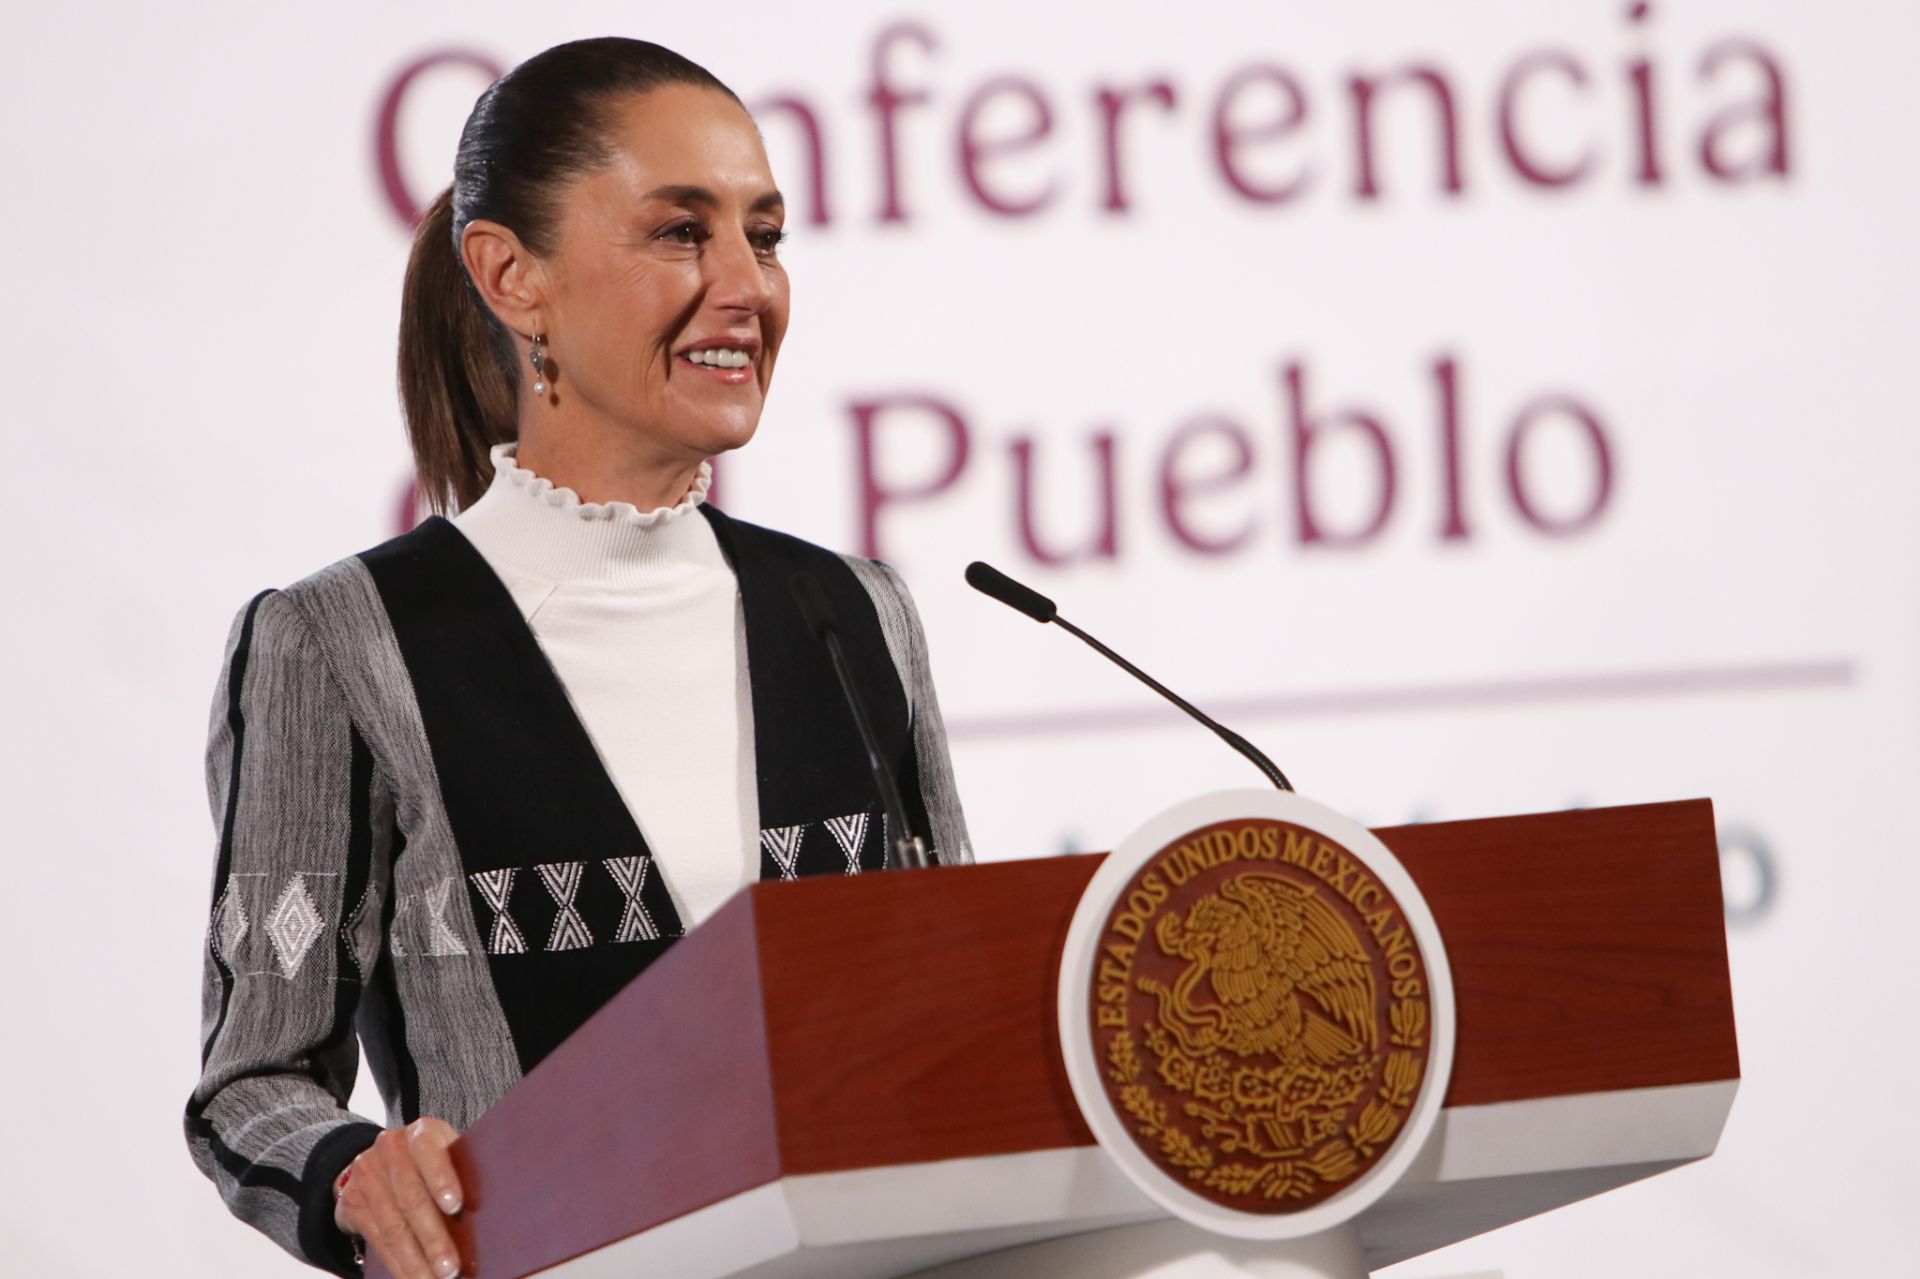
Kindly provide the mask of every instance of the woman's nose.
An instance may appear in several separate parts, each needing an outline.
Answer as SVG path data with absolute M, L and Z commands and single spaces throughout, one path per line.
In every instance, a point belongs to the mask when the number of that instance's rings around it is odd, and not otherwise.
M 756 315 L 770 304 L 773 293 L 763 262 L 743 230 L 718 233 L 709 242 L 705 258 L 711 299 L 719 307 Z

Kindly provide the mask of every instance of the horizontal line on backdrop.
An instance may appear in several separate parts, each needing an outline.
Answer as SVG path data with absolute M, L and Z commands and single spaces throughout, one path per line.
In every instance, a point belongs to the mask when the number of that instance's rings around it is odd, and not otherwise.
M 1201 708 L 1228 725 L 1263 719 L 1477 709 L 1633 698 L 1660 698 L 1712 693 L 1761 693 L 1849 687 L 1855 680 L 1855 666 L 1852 660 L 1838 659 L 1769 664 L 1610 672 L 1277 694 L 1216 700 Z M 961 718 L 948 724 L 949 736 L 961 738 L 1013 737 L 1166 727 L 1185 718 L 1143 688 L 1140 706 L 1092 708 Z

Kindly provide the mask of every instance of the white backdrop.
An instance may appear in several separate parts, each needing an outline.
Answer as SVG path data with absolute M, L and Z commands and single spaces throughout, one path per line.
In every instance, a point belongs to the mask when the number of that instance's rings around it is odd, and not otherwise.
M 1711 795 L 1721 822 L 1744 1087 L 1715 1159 L 1399 1267 L 1408 1277 L 1499 1267 L 1512 1276 L 1881 1274 L 1912 1264 L 1894 1234 L 1913 1191 L 1909 918 L 1917 877 L 1902 814 L 1920 764 L 1915 320 L 1920 137 L 1910 65 L 1920 17 L 1901 2 L 1460 3 L 888 6 L 824 0 L 805 5 L 15 6 L 0 97 L 5 113 L 10 581 L 4 781 L 10 1156 L 0 1168 L 0 1270 L 25 1275 L 295 1273 L 274 1247 L 232 1221 L 187 1160 L 178 1115 L 196 1071 L 198 962 L 214 846 L 199 760 L 224 631 L 243 600 L 395 532 L 407 468 L 391 376 L 406 210 L 445 185 L 458 126 L 493 66 L 582 34 L 638 34 L 696 56 L 756 103 L 793 211 L 794 322 L 761 438 L 721 470 L 730 511 L 896 563 L 921 603 L 975 842 L 989 858 L 1108 846 L 1165 803 L 1255 774 L 1076 646 L 970 593 L 959 569 L 981 556 L 1059 597 L 1064 611 L 1265 745 L 1306 792 L 1373 823 Z

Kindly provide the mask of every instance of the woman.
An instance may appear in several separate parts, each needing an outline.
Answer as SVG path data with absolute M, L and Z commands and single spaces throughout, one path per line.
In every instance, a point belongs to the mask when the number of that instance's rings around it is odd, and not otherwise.
M 310 1264 L 351 1274 L 364 1241 L 403 1279 L 455 1274 L 459 1264 L 443 1220 L 461 1201 L 445 1146 L 598 1006 L 747 881 L 881 869 L 891 839 L 842 693 L 787 591 L 798 569 L 819 579 L 901 782 L 909 818 L 944 863 L 971 860 L 917 618 L 893 571 L 725 517 L 705 502 L 712 457 L 752 438 L 787 323 L 789 285 L 777 258 L 784 210 L 754 125 L 735 96 L 700 66 L 646 42 L 604 38 L 562 45 L 530 59 L 484 92 L 462 132 L 453 184 L 422 221 L 405 281 L 399 368 L 420 483 L 443 516 L 243 608 L 231 633 L 208 749 L 209 786 L 220 836 L 206 968 L 203 1074 L 186 1110 L 188 1144 L 233 1210 Z M 344 1110 L 357 1065 L 356 1029 L 388 1107 L 386 1130 Z

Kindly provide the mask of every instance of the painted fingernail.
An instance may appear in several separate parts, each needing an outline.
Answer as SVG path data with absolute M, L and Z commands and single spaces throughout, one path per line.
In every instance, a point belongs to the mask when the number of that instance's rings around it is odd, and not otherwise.
M 443 1256 L 435 1262 L 435 1269 L 441 1279 L 451 1279 L 458 1274 L 459 1268 L 458 1262 L 454 1257 Z
M 439 1193 L 439 1202 L 444 1212 L 451 1214 L 459 1211 L 460 1203 L 458 1195 L 449 1189 Z

